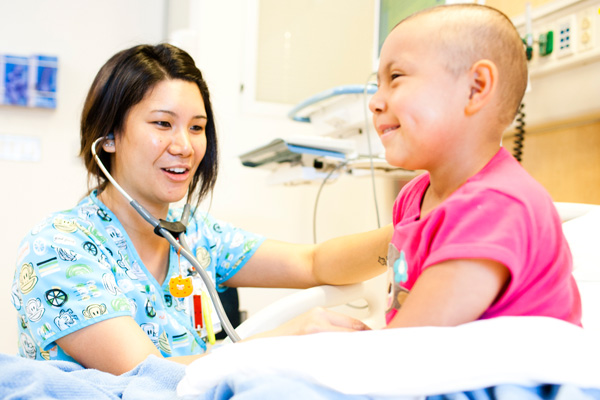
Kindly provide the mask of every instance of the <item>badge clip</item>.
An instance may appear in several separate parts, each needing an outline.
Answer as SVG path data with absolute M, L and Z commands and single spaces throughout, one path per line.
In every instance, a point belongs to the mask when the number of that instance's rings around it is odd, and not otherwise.
M 171 294 L 175 297 L 182 298 L 186 297 L 192 294 L 193 290 L 193 286 L 191 277 L 184 278 L 180 275 L 170 279 L 169 284 L 169 290 Z
M 177 253 L 178 257 L 179 267 L 179 276 L 175 276 L 170 279 L 169 284 L 169 290 L 171 294 L 175 297 L 182 298 L 187 297 L 192 294 L 193 290 L 193 282 L 191 277 L 184 278 L 182 273 L 181 262 L 180 258 L 181 246 Z

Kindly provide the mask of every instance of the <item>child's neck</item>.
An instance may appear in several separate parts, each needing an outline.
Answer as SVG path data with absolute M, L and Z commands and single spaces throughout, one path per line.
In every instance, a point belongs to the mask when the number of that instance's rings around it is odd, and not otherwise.
M 422 199 L 420 217 L 422 218 L 425 216 L 450 196 L 470 178 L 478 173 L 495 155 L 499 151 L 499 146 L 479 154 L 481 156 L 472 158 L 467 162 L 459 162 L 451 164 L 447 164 L 442 168 L 429 171 L 430 175 L 430 183 L 424 194 Z

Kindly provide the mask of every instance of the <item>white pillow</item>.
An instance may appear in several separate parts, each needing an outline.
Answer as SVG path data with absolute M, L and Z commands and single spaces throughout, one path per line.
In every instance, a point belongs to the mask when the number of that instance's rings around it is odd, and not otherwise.
M 577 281 L 589 281 L 600 282 L 600 206 L 591 208 L 591 210 L 583 215 L 567 221 L 563 223 L 563 231 L 570 246 L 573 257 L 573 261 L 574 275 Z
M 563 231 L 569 244 L 573 257 L 573 275 L 577 283 L 582 303 L 582 324 L 586 330 L 600 333 L 600 206 L 595 206 L 588 212 L 578 217 L 569 220 L 563 223 Z

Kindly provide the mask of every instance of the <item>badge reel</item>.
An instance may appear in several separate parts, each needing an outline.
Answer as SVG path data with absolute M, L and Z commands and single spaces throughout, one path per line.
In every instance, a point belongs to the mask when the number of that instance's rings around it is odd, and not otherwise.
M 204 282 L 197 271 L 190 266 L 192 271 L 191 275 L 184 278 L 180 260 L 180 252 L 178 252 L 179 264 L 179 276 L 172 277 L 169 282 L 169 291 L 174 297 L 185 298 L 188 303 L 188 309 L 193 310 L 191 317 L 193 325 L 200 336 L 211 344 L 216 342 L 215 334 L 222 330 L 221 323 Z

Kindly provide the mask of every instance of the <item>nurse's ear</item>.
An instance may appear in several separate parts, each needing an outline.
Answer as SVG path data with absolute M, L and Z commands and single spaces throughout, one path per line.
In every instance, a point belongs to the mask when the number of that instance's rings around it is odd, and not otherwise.
M 106 138 L 108 139 L 103 142 L 103 150 L 108 153 L 114 153 L 115 151 L 115 144 L 114 135 L 113 133 L 109 133 Z

